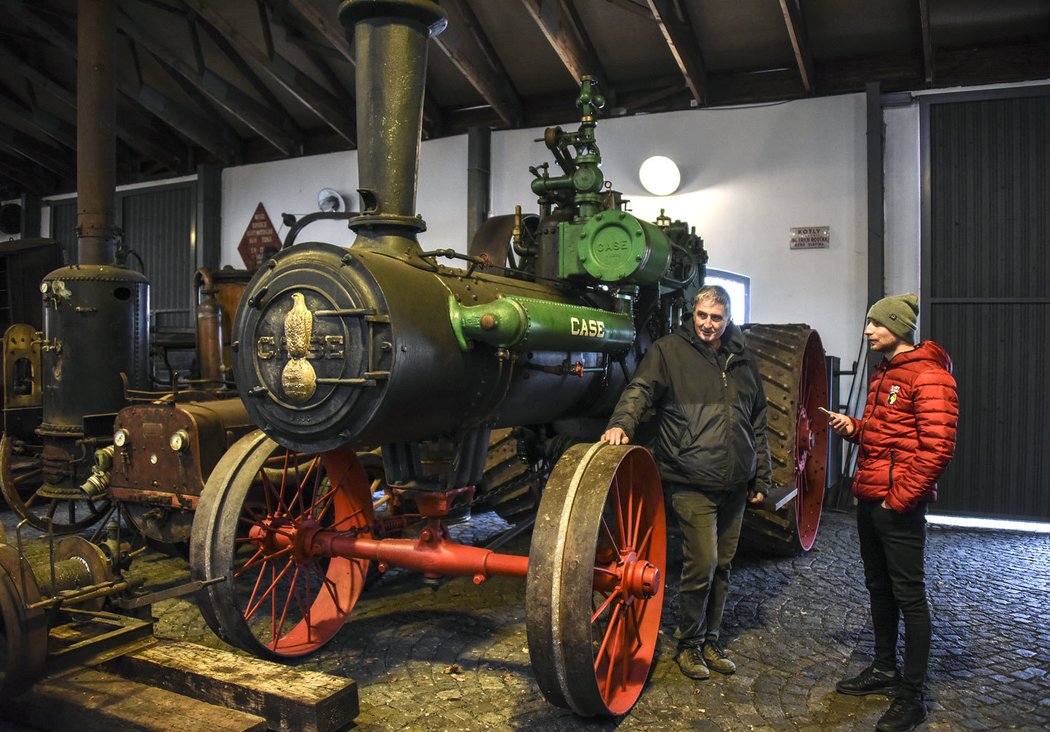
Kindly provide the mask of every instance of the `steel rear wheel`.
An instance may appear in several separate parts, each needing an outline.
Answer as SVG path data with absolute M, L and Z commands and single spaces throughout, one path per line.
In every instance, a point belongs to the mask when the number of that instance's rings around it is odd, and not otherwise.
M 107 495 L 91 497 L 77 487 L 42 486 L 43 464 L 40 445 L 26 445 L 5 432 L 0 440 L 0 491 L 10 507 L 34 528 L 44 533 L 65 534 L 82 531 L 98 523 L 109 515 L 113 505 Z M 24 499 L 23 494 L 31 494 Z
M 828 419 L 817 407 L 828 407 L 828 382 L 824 351 L 818 333 L 805 325 L 750 325 L 744 331 L 749 348 L 757 357 L 768 404 L 768 436 L 772 460 L 774 489 L 795 490 L 795 498 L 776 512 L 752 507 L 746 513 L 741 541 L 763 552 L 781 555 L 793 555 L 810 549 L 815 541 L 823 506 L 828 456 Z
M 584 716 L 625 714 L 636 702 L 649 675 L 658 638 L 663 596 L 662 576 L 666 566 L 666 529 L 661 482 L 652 456 L 641 447 L 598 444 L 572 446 L 554 467 L 541 501 L 530 550 L 526 595 L 527 629 L 530 656 L 538 683 L 548 701 Z
M 258 430 L 233 445 L 212 472 L 194 517 L 191 541 L 191 567 L 194 580 L 226 579 L 206 587 L 199 593 L 202 616 L 221 639 L 255 655 L 278 660 L 306 655 L 320 648 L 340 630 L 359 598 L 369 564 L 368 560 L 310 555 L 299 538 L 318 528 L 370 536 L 372 520 L 372 504 L 368 480 L 352 449 L 339 449 L 313 456 L 284 450 Z M 292 543 L 277 540 L 282 536 L 294 536 Z

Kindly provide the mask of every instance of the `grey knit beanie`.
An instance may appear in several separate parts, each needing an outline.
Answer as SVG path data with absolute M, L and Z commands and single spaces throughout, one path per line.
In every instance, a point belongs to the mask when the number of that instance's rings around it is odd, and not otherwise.
M 883 298 L 872 305 L 867 314 L 867 318 L 882 325 L 899 337 L 913 344 L 916 342 L 916 324 L 919 308 L 918 296 L 912 292 L 907 294 L 890 296 Z

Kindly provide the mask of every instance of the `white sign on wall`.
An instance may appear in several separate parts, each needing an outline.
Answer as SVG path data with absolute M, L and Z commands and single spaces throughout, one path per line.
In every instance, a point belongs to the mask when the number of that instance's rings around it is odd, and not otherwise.
M 790 230 L 790 249 L 826 249 L 830 247 L 830 227 L 826 226 L 816 226 L 812 227 L 792 227 Z

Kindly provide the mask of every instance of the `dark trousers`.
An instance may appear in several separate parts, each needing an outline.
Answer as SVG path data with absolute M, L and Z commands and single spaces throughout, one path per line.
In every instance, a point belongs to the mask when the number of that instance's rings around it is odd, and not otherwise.
M 899 618 L 904 617 L 904 653 L 902 693 L 918 694 L 922 691 L 926 676 L 931 642 L 931 622 L 925 587 L 924 556 L 926 533 L 926 504 L 922 503 L 911 511 L 903 514 L 881 507 L 881 502 L 860 501 L 857 508 L 857 521 L 861 555 L 864 566 L 866 585 L 869 590 L 875 641 L 875 667 L 881 670 L 896 670 Z
M 742 485 L 720 490 L 670 483 L 666 486 L 672 508 L 678 520 L 683 536 L 683 558 L 679 594 L 679 619 L 676 637 L 680 648 L 701 646 L 706 639 L 718 639 L 729 587 L 731 566 L 738 545 L 747 494 L 747 485 Z

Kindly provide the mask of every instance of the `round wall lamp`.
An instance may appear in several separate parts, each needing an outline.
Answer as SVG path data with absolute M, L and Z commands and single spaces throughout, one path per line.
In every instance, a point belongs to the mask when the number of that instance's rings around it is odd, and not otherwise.
M 681 182 L 681 175 L 677 164 L 670 158 L 658 155 L 650 157 L 643 162 L 639 169 L 639 178 L 643 187 L 653 195 L 664 196 L 674 193 L 678 188 Z
M 322 212 L 338 212 L 347 210 L 346 202 L 343 196 L 335 190 L 331 188 L 324 188 L 318 192 L 318 206 Z

